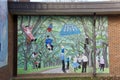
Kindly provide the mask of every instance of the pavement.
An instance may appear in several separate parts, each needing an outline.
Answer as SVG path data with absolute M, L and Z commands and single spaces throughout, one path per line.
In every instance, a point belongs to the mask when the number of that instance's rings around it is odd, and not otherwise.
M 56 69 L 52 69 L 41 72 L 42 73 L 64 73 L 61 68 L 54 68 Z M 66 70 L 66 73 L 70 73 L 70 70 Z

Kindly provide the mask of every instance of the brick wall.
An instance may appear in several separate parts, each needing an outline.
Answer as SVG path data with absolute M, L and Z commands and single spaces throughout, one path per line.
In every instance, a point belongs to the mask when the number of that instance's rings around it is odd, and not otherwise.
M 14 42 L 14 36 L 13 36 L 15 31 L 14 30 L 14 26 L 13 17 L 10 13 L 8 16 L 8 65 L 4 66 L 5 67 L 0 68 L 0 80 L 10 80 L 10 78 L 12 78 L 14 72 L 13 71 L 13 58 L 14 54 L 13 56 L 14 50 L 14 44 L 13 46 Z M 14 71 L 15 71 L 15 70 L 14 69 Z
M 120 16 L 109 16 L 108 19 L 108 23 L 109 27 L 108 25 L 108 30 L 109 38 L 108 36 L 109 46 L 109 51 L 110 65 L 110 74 L 113 75 L 120 75 Z
M 114 76 L 115 75 L 119 75 L 120 77 L 120 16 L 108 16 L 108 32 L 109 36 L 108 34 L 109 49 L 110 67 L 109 65 L 110 69 L 110 75 Z M 7 80 L 14 75 L 13 68 L 14 68 L 13 65 L 14 64 L 13 61 L 14 45 L 13 47 L 14 41 L 14 37 L 13 35 L 15 34 L 13 20 L 13 15 L 12 17 L 9 13 L 9 31 L 8 29 L 9 37 L 9 62 L 8 60 L 9 64 L 5 67 L 0 69 L 0 71 L 2 74 L 0 76 L 0 80 L 2 79 L 3 80 Z

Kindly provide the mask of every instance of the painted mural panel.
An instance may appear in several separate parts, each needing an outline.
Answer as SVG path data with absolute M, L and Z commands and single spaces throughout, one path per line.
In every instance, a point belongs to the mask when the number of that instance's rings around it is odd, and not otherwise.
M 97 15 L 95 32 L 96 38 L 97 39 L 93 40 L 93 16 L 18 16 L 18 74 L 22 74 L 33 73 L 31 74 L 38 73 L 44 74 L 47 73 L 92 73 L 93 71 L 94 62 L 93 55 L 94 57 L 94 52 L 93 47 L 95 46 L 96 48 L 96 72 L 99 73 L 109 73 L 109 61 L 108 42 L 108 34 L 107 30 L 108 26 L 108 21 L 107 17 L 103 16 L 98 16 Z M 94 43 L 95 40 L 96 42 L 96 46 L 92 43 Z
M 7 65 L 8 55 L 8 16 L 7 18 L 8 14 L 7 1 L 8 0 L 0 0 L 0 12 L 1 10 L 0 15 L 0 67 L 2 67 L 6 65 Z

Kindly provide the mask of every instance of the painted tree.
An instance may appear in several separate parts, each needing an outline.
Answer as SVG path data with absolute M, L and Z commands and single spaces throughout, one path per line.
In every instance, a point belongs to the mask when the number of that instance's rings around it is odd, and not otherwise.
M 26 37 L 24 32 L 22 26 L 23 23 L 28 26 L 30 26 L 32 22 L 31 17 L 32 16 L 19 16 L 18 19 L 19 19 L 18 26 L 19 26 L 18 29 L 18 35 L 22 36 L 22 39 L 23 40 L 19 39 L 20 40 L 18 44 L 18 50 L 20 45 L 20 48 L 22 44 L 23 47 L 23 49 L 24 53 L 23 51 L 24 56 L 23 54 L 24 60 L 24 70 L 27 70 L 28 66 L 28 62 L 30 59 L 32 48 L 32 43 L 30 42 L 28 42 L 27 37 Z M 36 26 L 36 24 L 38 24 L 40 19 L 38 17 L 38 22 L 36 22 L 35 26 L 32 27 L 34 28 L 39 26 Z M 20 38 L 19 36 L 18 38 Z M 34 30 L 35 29 L 33 29 L 33 30 Z M 21 33 L 21 31 L 22 31 L 22 32 Z M 20 33 L 20 34 L 19 35 L 19 33 Z M 33 35 L 34 35 L 34 34 L 33 33 Z

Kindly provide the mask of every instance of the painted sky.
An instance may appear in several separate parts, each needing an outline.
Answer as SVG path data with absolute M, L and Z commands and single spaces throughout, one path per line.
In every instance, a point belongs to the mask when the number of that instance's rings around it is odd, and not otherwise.
M 8 55 L 8 11 L 7 7 L 8 9 L 7 4 L 7 0 L 0 0 L 0 11 L 1 9 L 0 16 L 0 67 L 2 67 L 6 65 L 7 65 Z

